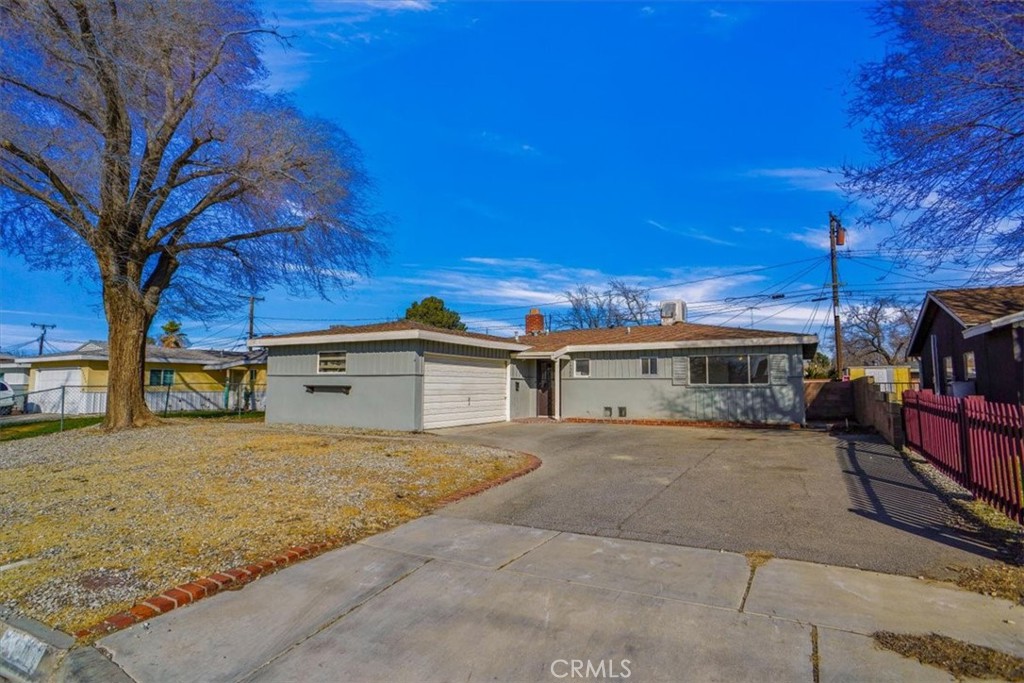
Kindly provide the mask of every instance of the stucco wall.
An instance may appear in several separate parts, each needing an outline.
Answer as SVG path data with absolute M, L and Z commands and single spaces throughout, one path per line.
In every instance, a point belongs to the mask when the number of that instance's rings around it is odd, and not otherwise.
M 510 415 L 512 419 L 536 417 L 537 411 L 536 361 L 518 360 L 511 363 L 509 395 L 510 399 Z
M 334 425 L 411 431 L 420 429 L 422 421 L 422 351 L 416 341 L 389 341 L 343 344 L 303 345 L 269 348 L 266 422 Z M 318 374 L 317 352 L 346 350 L 346 372 L 341 374 Z M 328 387 L 351 386 L 348 395 Z M 306 385 L 315 386 L 313 393 L 306 391 Z

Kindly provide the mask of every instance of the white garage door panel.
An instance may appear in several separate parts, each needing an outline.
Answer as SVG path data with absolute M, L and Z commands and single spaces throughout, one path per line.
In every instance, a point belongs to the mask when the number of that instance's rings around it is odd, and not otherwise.
M 424 429 L 484 423 L 506 420 L 507 407 L 507 381 L 505 361 L 437 356 L 427 354 L 424 369 Z
M 37 370 L 33 389 L 36 391 L 58 388 L 62 386 L 77 386 L 81 384 L 81 372 L 79 368 L 75 367 L 69 368 L 49 368 Z

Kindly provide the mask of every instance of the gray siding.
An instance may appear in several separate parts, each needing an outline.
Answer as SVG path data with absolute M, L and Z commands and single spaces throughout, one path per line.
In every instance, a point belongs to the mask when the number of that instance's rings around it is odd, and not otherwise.
M 611 407 L 613 416 L 617 418 L 619 407 L 626 407 L 626 419 L 663 419 L 730 422 L 785 423 L 803 423 L 804 409 L 801 348 L 792 346 L 773 346 L 628 352 L 576 353 L 573 358 L 590 358 L 590 377 L 573 378 L 573 362 L 565 362 L 561 368 L 561 413 L 562 417 L 605 418 L 605 407 Z M 788 372 L 773 378 L 774 384 L 723 386 L 678 385 L 672 383 L 672 356 L 744 355 L 760 353 L 785 355 L 788 360 Z M 658 375 L 649 377 L 640 375 L 640 357 L 653 356 L 658 358 Z
M 334 425 L 411 431 L 420 429 L 422 424 L 422 373 L 420 343 L 413 340 L 270 347 L 268 360 L 267 422 Z M 346 350 L 346 372 L 342 374 L 318 374 L 317 369 L 317 352 Z M 305 385 L 326 386 L 351 386 L 350 394 L 326 390 L 308 392 Z
M 526 360 L 512 361 L 509 392 L 510 400 L 510 415 L 512 419 L 536 417 L 537 398 L 536 383 L 536 361 Z

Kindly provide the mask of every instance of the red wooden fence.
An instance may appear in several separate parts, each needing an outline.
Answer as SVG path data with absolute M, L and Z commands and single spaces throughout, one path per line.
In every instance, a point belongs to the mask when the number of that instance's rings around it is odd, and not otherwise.
M 983 397 L 956 398 L 936 395 L 930 390 L 904 392 L 903 414 L 907 445 L 927 458 L 942 471 L 968 489 L 976 496 L 992 505 L 1020 523 L 1024 523 L 1024 414 L 1018 404 L 988 403 Z

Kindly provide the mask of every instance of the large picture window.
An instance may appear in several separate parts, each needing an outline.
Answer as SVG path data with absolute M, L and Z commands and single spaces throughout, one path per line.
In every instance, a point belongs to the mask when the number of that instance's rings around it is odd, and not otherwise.
M 768 356 L 764 354 L 747 355 L 691 356 L 689 384 L 694 385 L 706 384 L 711 385 L 769 384 L 769 365 Z

